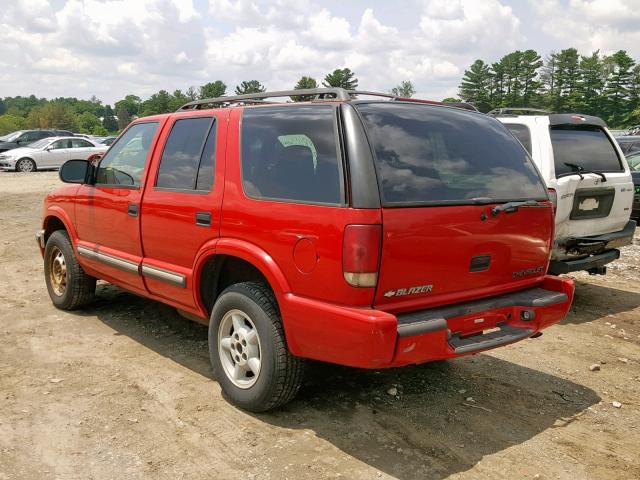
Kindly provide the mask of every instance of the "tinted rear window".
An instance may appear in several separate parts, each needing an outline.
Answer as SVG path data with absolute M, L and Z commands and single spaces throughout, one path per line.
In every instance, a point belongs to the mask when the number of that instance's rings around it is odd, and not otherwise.
M 529 128 L 526 125 L 520 124 L 505 123 L 505 125 L 511 132 L 520 142 L 529 153 L 530 154 L 532 153 L 531 136 Z
M 469 203 L 475 198 L 489 198 L 496 201 L 504 201 L 520 199 L 546 199 L 546 190 L 527 153 L 509 131 L 497 120 L 478 114 L 457 109 L 387 102 L 358 104 L 357 108 L 363 116 L 368 135 L 376 155 L 376 164 L 384 202 L 390 204 Z
M 336 131 L 336 123 L 334 107 L 326 105 L 305 105 L 299 106 L 250 108 L 243 111 L 241 136 L 242 154 L 242 170 L 244 191 L 250 197 L 298 202 L 342 204 L 341 173 L 341 164 Z
M 560 127 L 551 127 L 550 132 L 554 155 L 555 172 L 557 177 L 573 172 L 576 169 L 566 164 L 576 165 L 590 171 L 601 172 L 614 172 L 623 170 L 621 163 L 614 147 L 602 129 L 595 127 L 579 127 L 562 126 Z

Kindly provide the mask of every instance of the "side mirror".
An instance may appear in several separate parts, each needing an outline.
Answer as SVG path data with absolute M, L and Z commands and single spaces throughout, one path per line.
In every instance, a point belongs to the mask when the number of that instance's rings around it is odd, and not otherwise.
M 59 171 L 59 176 L 62 182 L 80 184 L 89 183 L 89 175 L 92 170 L 90 163 L 86 160 L 74 159 L 65 162 L 61 167 Z

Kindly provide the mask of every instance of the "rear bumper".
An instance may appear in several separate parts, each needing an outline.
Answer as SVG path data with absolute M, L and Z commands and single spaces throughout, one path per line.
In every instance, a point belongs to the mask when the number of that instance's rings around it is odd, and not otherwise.
M 547 276 L 541 285 L 526 290 L 454 305 L 397 315 L 377 310 L 340 306 L 303 298 L 290 294 L 285 295 L 280 304 L 289 348 L 294 355 L 312 359 L 361 368 L 384 368 L 451 358 L 476 353 L 527 338 L 562 319 L 567 313 L 573 298 L 574 286 L 570 279 Z
M 551 260 L 549 267 L 549 274 L 556 275 L 578 271 L 587 270 L 603 266 L 619 258 L 620 252 L 615 248 L 631 244 L 635 233 L 636 225 L 636 220 L 630 220 L 626 225 L 623 230 L 606 234 L 594 236 L 567 239 L 562 242 L 562 247 L 577 254 L 584 253 L 584 257 L 575 259 Z

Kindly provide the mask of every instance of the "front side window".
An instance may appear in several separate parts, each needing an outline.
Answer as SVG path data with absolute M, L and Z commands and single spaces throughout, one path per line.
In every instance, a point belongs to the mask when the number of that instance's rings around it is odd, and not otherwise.
M 198 117 L 177 120 L 173 126 L 166 142 L 161 159 L 156 183 L 156 187 L 187 190 L 210 190 L 212 185 L 215 142 L 215 131 L 213 127 L 213 117 Z
M 532 147 L 531 136 L 529 128 L 525 125 L 521 124 L 505 123 L 505 125 L 511 132 L 520 142 L 530 155 L 532 154 Z
M 378 103 L 374 102 L 356 105 L 364 120 L 368 136 L 375 153 L 375 159 L 383 200 L 386 205 L 470 204 L 479 199 L 489 199 L 496 202 L 532 199 L 542 200 L 547 198 L 546 189 L 528 154 L 509 131 L 497 120 L 475 113 L 459 109 L 393 102 Z
M 556 178 L 574 172 L 580 169 L 597 172 L 618 172 L 624 170 L 613 145 L 603 130 L 597 127 L 554 126 L 550 128 L 551 141 L 553 149 Z
M 334 107 L 329 105 L 301 105 L 295 106 L 249 108 L 243 112 L 241 137 L 243 187 L 246 194 L 253 198 L 307 203 L 336 204 L 343 204 L 340 151 L 336 133 L 336 120 Z
M 157 122 L 133 124 L 107 152 L 98 165 L 96 176 L 96 184 L 135 186 L 139 186 L 152 143 L 159 125 Z

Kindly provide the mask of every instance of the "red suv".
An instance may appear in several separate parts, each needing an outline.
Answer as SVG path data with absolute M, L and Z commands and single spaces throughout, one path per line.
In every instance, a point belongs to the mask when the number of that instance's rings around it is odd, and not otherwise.
M 316 89 L 209 99 L 188 104 L 175 113 L 141 118 L 129 125 L 98 163 L 72 159 L 61 168 L 60 177 L 67 185 L 49 194 L 45 201 L 42 229 L 37 235 L 44 258 L 45 276 L 50 297 L 57 308 L 75 309 L 91 301 L 98 278 L 171 306 L 209 325 L 209 345 L 214 373 L 228 399 L 247 410 L 266 411 L 292 399 L 300 387 L 305 359 L 375 369 L 459 357 L 539 335 L 540 330 L 564 318 L 575 291 L 572 280 L 546 275 L 553 235 L 553 207 L 540 176 L 524 148 L 497 119 L 463 109 L 392 98 L 363 99 L 364 94 L 337 89 Z M 271 103 L 264 99 L 289 95 L 314 98 L 306 102 Z

